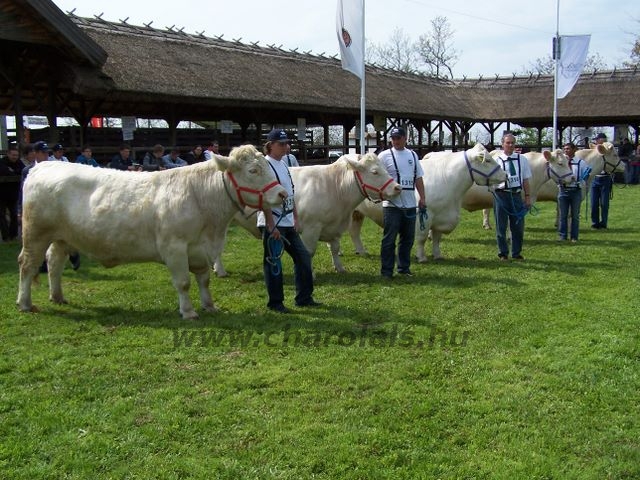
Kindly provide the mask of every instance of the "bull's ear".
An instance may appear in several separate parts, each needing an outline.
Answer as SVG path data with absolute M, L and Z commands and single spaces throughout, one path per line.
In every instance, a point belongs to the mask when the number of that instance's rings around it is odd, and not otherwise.
M 595 146 L 597 150 L 600 155 L 604 155 L 607 153 L 607 149 L 604 144 L 599 144 Z
M 362 169 L 362 165 L 363 165 L 359 160 L 360 154 L 357 161 L 350 156 L 345 155 L 343 158 L 347 163 L 350 169 L 357 170 L 358 170 Z
M 552 156 L 550 151 L 548 150 L 543 151 L 543 153 L 544 158 L 547 162 L 550 161 Z
M 220 155 L 213 155 L 213 158 L 216 163 L 217 167 L 220 171 L 224 171 L 228 169 L 231 163 L 229 157 L 225 157 Z

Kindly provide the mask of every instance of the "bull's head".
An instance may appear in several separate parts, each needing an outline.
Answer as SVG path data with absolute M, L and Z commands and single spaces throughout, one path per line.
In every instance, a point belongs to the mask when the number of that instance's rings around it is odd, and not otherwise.
M 229 157 L 214 156 L 218 169 L 226 174 L 233 186 L 238 200 L 241 206 L 248 206 L 254 208 L 261 209 L 265 206 L 279 206 L 287 196 L 286 190 L 280 185 L 264 156 L 251 145 L 243 145 L 232 150 Z
M 376 154 L 372 153 L 368 153 L 364 155 L 344 155 L 342 159 L 350 169 L 354 171 L 356 180 L 364 197 L 374 201 L 378 201 L 398 196 L 402 191 L 400 185 L 390 176 L 382 163 Z
M 607 173 L 624 172 L 625 168 L 624 163 L 620 159 L 613 144 L 609 142 L 604 143 L 596 146 L 596 149 L 600 155 L 602 155 L 604 162 L 604 166 L 603 168 Z
M 477 184 L 483 186 L 495 185 L 506 181 L 506 173 L 492 156 L 481 143 L 477 143 L 474 147 L 464 152 L 465 158 L 472 180 Z
M 546 151 L 542 152 L 544 157 L 547 162 L 547 174 L 550 179 L 556 183 L 569 184 L 576 181 L 569 163 L 569 159 L 560 148 L 553 151 Z

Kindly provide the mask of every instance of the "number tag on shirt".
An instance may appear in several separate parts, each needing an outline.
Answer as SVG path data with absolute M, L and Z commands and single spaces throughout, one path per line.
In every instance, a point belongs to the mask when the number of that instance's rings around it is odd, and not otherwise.
M 289 212 L 293 210 L 294 206 L 294 198 L 293 196 L 289 196 L 285 199 L 284 203 L 284 207 L 287 212 Z
M 414 178 L 412 177 L 401 177 L 400 182 L 400 184 L 402 188 L 406 188 L 413 189 L 414 185 Z
M 520 179 L 519 175 L 508 175 L 507 180 L 507 187 L 510 188 L 517 188 L 521 186 Z

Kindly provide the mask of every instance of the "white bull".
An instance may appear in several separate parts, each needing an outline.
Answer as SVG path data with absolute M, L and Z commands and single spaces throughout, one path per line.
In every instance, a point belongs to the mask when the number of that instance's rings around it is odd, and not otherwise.
M 594 177 L 602 171 L 611 174 L 618 172 L 620 173 L 624 172 L 625 166 L 618 156 L 613 144 L 609 142 L 599 145 L 595 145 L 590 149 L 585 149 L 577 150 L 574 157 L 582 159 L 592 168 L 586 183 L 586 188 L 582 192 L 582 199 L 583 201 Z M 558 189 L 556 184 L 548 182 L 541 187 L 538 193 L 537 201 L 557 201 Z
M 428 154 L 420 161 L 424 172 L 423 178 L 428 217 L 424 230 L 420 226 L 420 222 L 416 222 L 416 237 L 418 262 L 426 261 L 424 246 L 430 228 L 432 232 L 433 245 L 432 250 L 434 258 L 441 258 L 440 241 L 443 234 L 452 232 L 459 222 L 462 197 L 474 182 L 485 187 L 505 181 L 506 175 L 489 153 L 480 143 L 471 149 L 459 152 L 441 152 Z M 382 227 L 382 207 L 366 200 L 359 205 L 353 218 L 350 234 L 357 254 L 367 254 L 360 237 L 363 215 L 369 217 Z
M 342 235 L 349 227 L 351 220 L 351 212 L 365 199 L 379 201 L 385 198 L 393 198 L 400 194 L 402 188 L 389 175 L 377 156 L 373 152 L 363 156 L 352 154 L 342 156 L 332 164 L 290 168 L 295 190 L 295 198 L 299 223 L 302 229 L 300 236 L 312 257 L 315 253 L 318 241 L 328 242 L 334 267 L 339 272 L 346 271 L 339 257 L 340 240 Z M 235 221 L 256 236 L 255 218 L 236 216 Z M 216 262 L 216 273 L 222 267 L 221 263 Z
M 228 224 L 236 211 L 236 203 L 261 207 L 265 204 L 274 206 L 280 204 L 286 193 L 276 180 L 264 157 L 252 146 L 243 146 L 232 150 L 230 157 L 216 157 L 214 161 L 203 162 L 192 166 L 158 172 L 124 172 L 108 169 L 96 169 L 76 164 L 57 162 L 46 162 L 38 165 L 30 172 L 24 187 L 23 222 L 23 247 L 19 256 L 20 282 L 17 304 L 22 311 L 38 310 L 32 305 L 31 286 L 46 253 L 48 265 L 50 300 L 56 303 L 66 303 L 62 291 L 61 276 L 68 251 L 82 251 L 108 267 L 128 263 L 154 261 L 164 263 L 170 271 L 173 284 L 178 293 L 180 312 L 183 318 L 198 318 L 189 297 L 190 271 L 195 274 L 203 309 L 210 311 L 216 310 L 208 288 L 212 260 L 222 252 Z
M 568 159 L 560 149 L 556 149 L 555 152 L 546 151 L 542 153 L 538 152 L 530 152 L 523 154 L 527 159 L 531 170 L 532 176 L 529 180 L 529 189 L 532 205 L 536 201 L 541 187 L 546 184 L 555 185 L 559 182 L 568 183 L 572 180 L 572 171 L 568 164 Z M 490 210 L 493 206 L 493 194 L 485 189 L 474 186 L 463 196 L 462 207 L 468 211 L 475 211 L 483 208 L 483 227 L 486 229 L 491 229 L 489 220 Z M 492 155 L 496 156 L 501 152 L 498 150 L 492 152 Z

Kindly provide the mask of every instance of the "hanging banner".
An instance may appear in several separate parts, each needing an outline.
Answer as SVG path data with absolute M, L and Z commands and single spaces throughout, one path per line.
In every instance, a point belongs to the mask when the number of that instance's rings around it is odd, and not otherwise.
M 560 36 L 560 58 L 558 62 L 558 73 L 557 98 L 562 99 L 571 91 L 578 80 L 586 62 L 590 40 L 590 35 L 583 35 L 579 36 Z

